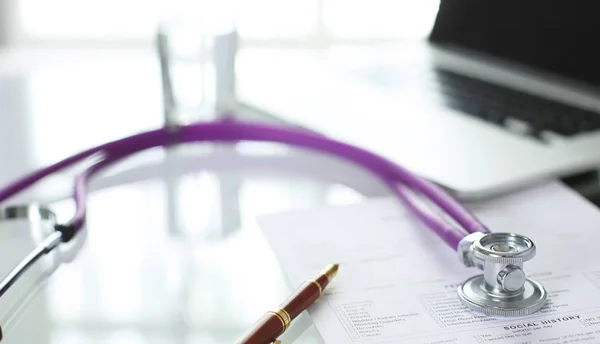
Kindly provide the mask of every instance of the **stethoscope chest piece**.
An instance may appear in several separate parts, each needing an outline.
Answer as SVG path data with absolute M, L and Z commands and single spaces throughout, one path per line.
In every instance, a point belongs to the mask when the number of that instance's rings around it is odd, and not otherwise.
M 483 274 L 471 278 L 464 282 L 458 289 L 459 298 L 465 306 L 472 310 L 489 315 L 502 316 L 523 316 L 536 312 L 546 304 L 547 294 L 543 286 L 539 283 L 526 277 L 523 267 L 523 263 L 533 258 L 536 252 L 535 244 L 528 238 L 521 235 L 510 233 L 474 233 L 465 237 L 459 244 L 459 256 L 464 264 L 469 267 L 477 267 L 483 270 Z

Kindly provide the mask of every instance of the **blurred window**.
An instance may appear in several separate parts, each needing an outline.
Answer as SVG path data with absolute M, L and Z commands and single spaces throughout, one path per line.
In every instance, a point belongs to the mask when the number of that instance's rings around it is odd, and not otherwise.
M 256 0 L 250 1 L 236 0 L 233 13 L 241 36 L 245 44 L 280 45 L 304 46 L 341 43 L 349 44 L 401 40 L 424 37 L 430 31 L 440 0 Z M 98 42 L 107 43 L 123 41 L 146 43 L 152 40 L 155 28 L 159 20 L 181 13 L 200 13 L 208 7 L 223 3 L 219 0 L 68 0 L 12 0 L 18 2 L 18 31 L 20 40 L 31 42 L 59 41 L 66 42 Z

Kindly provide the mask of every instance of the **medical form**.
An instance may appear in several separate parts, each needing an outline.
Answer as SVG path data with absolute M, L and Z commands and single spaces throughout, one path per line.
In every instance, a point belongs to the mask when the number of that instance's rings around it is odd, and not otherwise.
M 537 256 L 526 268 L 528 275 L 544 284 L 548 293 L 548 303 L 539 311 L 529 316 L 512 318 L 492 317 L 470 311 L 462 305 L 457 295 L 457 289 L 462 281 L 482 272 L 474 268 L 466 268 L 459 262 L 456 252 L 410 214 L 398 201 L 390 199 L 368 200 L 360 204 L 322 208 L 270 215 L 260 219 L 260 227 L 292 286 L 297 286 L 324 264 L 337 263 L 341 265 L 338 275 L 321 299 L 309 309 L 309 314 L 326 343 L 412 343 L 419 344 L 464 343 L 503 343 L 526 344 L 600 343 L 600 210 L 560 183 L 550 183 L 492 200 L 467 205 L 494 232 L 519 232 L 533 239 L 537 247 Z

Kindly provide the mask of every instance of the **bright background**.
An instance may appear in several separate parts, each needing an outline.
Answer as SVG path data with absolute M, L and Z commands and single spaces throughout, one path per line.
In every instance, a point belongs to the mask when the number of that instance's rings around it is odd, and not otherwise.
M 424 37 L 429 32 L 440 0 L 271 0 L 239 1 L 138 0 L 1 0 L 4 4 L 5 22 L 11 21 L 12 40 L 22 43 L 71 45 L 75 43 L 100 44 L 143 44 L 151 42 L 156 25 L 161 20 L 176 18 L 184 14 L 189 18 L 207 13 L 225 13 L 227 17 L 235 19 L 244 43 L 249 45 L 264 44 L 270 45 L 315 46 L 337 43 L 372 43 Z
M 281 166 L 294 167 L 274 148 L 274 167 L 266 173 L 248 174 L 245 170 L 218 172 L 201 168 L 170 180 L 155 179 L 102 190 L 90 196 L 89 239 L 74 263 L 64 265 L 53 275 L 48 288 L 30 314 L 21 320 L 20 331 L 26 335 L 32 325 L 38 338 L 16 337 L 6 343 L 77 344 L 166 343 L 232 343 L 267 307 L 276 304 L 290 292 L 254 221 L 260 215 L 297 208 L 359 202 L 365 197 L 385 196 L 385 188 L 347 166 L 331 165 L 319 157 L 304 156 L 292 173 L 278 173 Z M 36 167 L 50 163 L 86 147 L 161 125 L 163 121 L 159 72 L 153 46 L 157 26 L 161 21 L 199 23 L 208 18 L 217 23 L 236 22 L 243 47 L 319 48 L 337 45 L 364 45 L 422 39 L 431 29 L 439 0 L 277 0 L 235 1 L 143 0 L 0 0 L 0 47 L 7 42 L 18 48 L 6 55 L 0 48 L 0 97 L 0 139 L 0 156 L 14 156 L 18 163 L 0 167 L 0 185 Z M 197 97 L 197 66 L 184 64 L 173 70 L 179 91 L 190 92 L 189 98 Z M 53 206 L 63 220 L 72 215 L 72 201 L 61 201 Z M 305 177 L 303 167 L 315 167 L 314 175 L 327 175 L 320 180 L 312 175 Z M 70 187 L 71 178 L 54 180 L 52 185 Z M 342 185 L 330 176 L 352 179 L 352 185 Z M 301 343 L 318 344 L 309 333 Z M 198 156 L 200 162 L 215 161 L 209 156 Z M 251 292 L 253 299 L 243 297 Z

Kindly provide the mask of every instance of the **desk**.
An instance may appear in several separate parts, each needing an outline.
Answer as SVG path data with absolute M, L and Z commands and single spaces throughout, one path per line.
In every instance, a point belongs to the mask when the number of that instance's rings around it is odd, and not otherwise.
M 262 214 L 305 207 L 358 202 L 365 197 L 386 196 L 386 190 L 362 171 L 330 158 L 275 146 L 244 144 L 235 148 L 223 146 L 181 148 L 165 156 L 160 149 L 138 157 L 136 161 L 116 166 L 93 185 L 96 190 L 89 199 L 88 238 L 73 262 L 61 266 L 51 277 L 36 306 L 27 309 L 4 343 L 27 343 L 34 328 L 37 343 L 104 343 L 232 343 L 266 310 L 277 305 L 295 286 L 288 285 L 256 225 L 256 217 Z M 5 138 L 18 127 L 19 134 L 11 136 L 10 146 L 20 151 L 6 150 L 1 154 L 13 153 L 14 164 L 1 167 L 3 184 L 15 176 L 87 146 L 160 125 L 161 118 L 159 73 L 154 74 L 155 60 L 138 52 L 113 53 L 80 51 L 67 53 L 48 52 L 43 59 L 34 53 L 11 58 L 16 68 L 4 68 L 2 79 L 17 96 L 11 95 L 13 114 L 0 116 L 0 137 Z M 25 201 L 39 197 L 49 199 L 69 189 L 71 173 L 66 173 L 14 201 Z M 304 313 L 288 331 L 285 337 L 297 343 L 321 343 L 317 332 Z M 61 221 L 72 215 L 72 203 L 58 200 L 51 204 Z
M 179 149 L 168 155 L 158 149 L 117 166 L 94 184 L 96 190 L 89 199 L 88 239 L 73 263 L 63 265 L 52 275 L 36 307 L 28 308 L 5 343 L 103 343 L 232 343 L 266 310 L 276 306 L 295 286 L 289 286 L 256 225 L 257 216 L 273 212 L 324 205 L 360 202 L 364 197 L 388 196 L 385 189 L 362 171 L 329 158 L 274 146 L 244 144 L 236 147 L 216 146 Z M 0 174 L 2 184 L 21 174 L 92 145 L 161 125 L 162 117 L 158 64 L 150 51 L 19 51 L 3 57 L 0 69 L 0 90 L 5 97 L 0 103 L 0 154 L 3 158 Z M 41 199 L 50 200 L 69 189 L 72 175 L 69 171 L 10 203 Z M 304 313 L 289 330 L 284 339 L 303 344 L 322 342 Z M 59 200 L 51 204 L 62 221 L 72 215 L 72 203 Z M 37 340 L 28 342 L 34 328 Z

